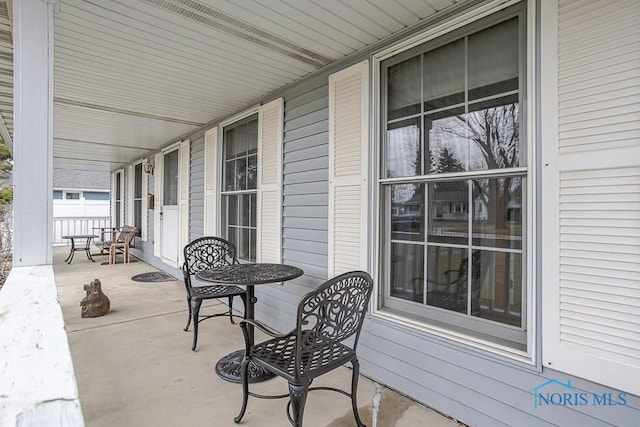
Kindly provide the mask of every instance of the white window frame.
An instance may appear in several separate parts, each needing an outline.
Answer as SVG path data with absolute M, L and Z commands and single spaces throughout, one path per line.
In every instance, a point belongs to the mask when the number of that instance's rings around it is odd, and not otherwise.
M 217 228 L 225 239 L 229 239 L 227 231 L 227 206 L 225 202 L 225 196 L 232 195 L 239 195 L 251 193 L 255 194 L 257 200 L 259 188 L 259 181 L 256 180 L 256 190 L 248 190 L 234 191 L 230 192 L 225 190 L 224 164 L 226 160 L 224 149 L 225 149 L 225 128 L 230 126 L 255 114 L 258 119 L 258 140 L 260 136 L 259 106 L 255 106 L 220 123 L 218 127 L 217 144 L 217 155 L 219 167 L 218 169 L 219 185 L 219 200 L 217 204 L 220 208 L 220 215 L 217 216 Z M 260 210 L 256 203 L 257 212 L 256 215 L 256 261 L 258 257 L 258 249 Z M 251 262 L 240 258 L 237 252 L 238 259 L 243 262 Z M 235 249 L 239 252 L 239 247 Z
M 523 101 L 524 108 L 523 119 L 526 123 L 525 132 L 520 138 L 525 141 L 528 172 L 526 176 L 526 200 L 527 210 L 523 213 L 527 219 L 524 234 L 523 248 L 526 255 L 523 260 L 526 265 L 526 282 L 525 286 L 526 300 L 523 316 L 526 326 L 526 350 L 522 351 L 430 323 L 422 322 L 398 313 L 379 308 L 376 302 L 382 300 L 380 287 L 374 288 L 371 310 L 373 317 L 390 321 L 414 329 L 422 331 L 479 349 L 495 353 L 517 362 L 522 362 L 526 365 L 534 365 L 538 363 L 537 325 L 538 315 L 536 310 L 537 304 L 537 264 L 534 256 L 537 246 L 537 192 L 536 187 L 538 164 L 538 157 L 536 153 L 536 143 L 535 86 L 537 62 L 535 49 L 536 25 L 536 9 L 534 0 L 526 3 L 526 70 L 521 70 L 521 75 L 526 75 L 525 84 L 527 96 Z M 515 0 L 505 2 L 497 0 L 483 5 L 473 10 L 438 24 L 417 35 L 372 55 L 372 72 L 371 87 L 372 95 L 371 128 L 374 144 L 370 158 L 371 181 L 370 190 L 373 196 L 370 205 L 372 219 L 371 240 L 373 249 L 369 252 L 369 263 L 378 283 L 380 283 L 381 260 L 384 253 L 381 231 L 382 218 L 380 204 L 382 199 L 379 191 L 380 155 L 382 141 L 380 113 L 382 96 L 380 88 L 382 61 L 466 26 L 520 2 Z

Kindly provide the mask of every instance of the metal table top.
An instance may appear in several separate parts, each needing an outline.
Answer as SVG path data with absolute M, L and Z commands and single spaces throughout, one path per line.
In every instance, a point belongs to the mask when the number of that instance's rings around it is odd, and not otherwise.
M 256 264 L 247 263 L 249 264 L 240 264 L 218 267 L 214 269 L 201 271 L 196 274 L 199 279 L 224 284 L 249 285 L 254 285 L 287 281 L 298 277 L 303 274 L 303 270 L 294 266 L 283 264 L 255 263 Z

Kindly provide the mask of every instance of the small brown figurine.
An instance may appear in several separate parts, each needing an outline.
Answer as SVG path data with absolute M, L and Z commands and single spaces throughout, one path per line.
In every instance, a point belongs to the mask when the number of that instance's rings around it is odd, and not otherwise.
M 110 301 L 106 295 L 101 290 L 101 283 L 97 278 L 89 284 L 84 284 L 84 290 L 86 291 L 86 295 L 80 303 L 81 307 L 81 318 L 98 317 L 107 314 L 110 308 Z

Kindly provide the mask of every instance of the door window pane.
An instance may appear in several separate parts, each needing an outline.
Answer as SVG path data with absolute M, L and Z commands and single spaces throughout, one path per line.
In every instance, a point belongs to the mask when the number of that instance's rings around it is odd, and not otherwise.
M 163 190 L 164 201 L 164 205 L 177 205 L 178 201 L 178 165 L 179 157 L 178 159 L 179 150 L 176 149 L 164 155 L 163 173 L 164 177 L 164 186 Z

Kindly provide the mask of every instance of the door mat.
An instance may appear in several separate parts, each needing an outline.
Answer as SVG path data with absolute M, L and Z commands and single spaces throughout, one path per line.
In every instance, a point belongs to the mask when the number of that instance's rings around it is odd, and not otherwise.
M 170 275 L 166 273 L 158 271 L 159 272 L 154 272 L 144 273 L 136 275 L 131 278 L 133 281 L 142 282 L 160 282 L 173 281 L 178 280 Z

